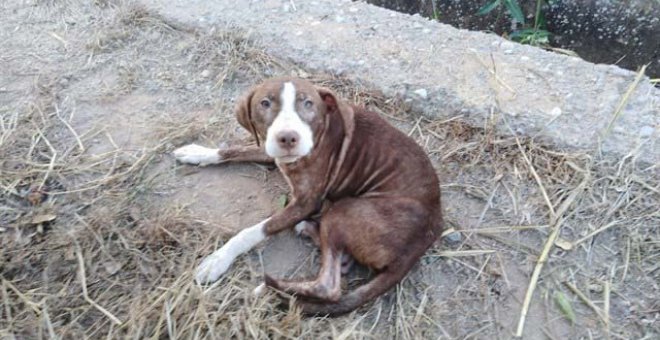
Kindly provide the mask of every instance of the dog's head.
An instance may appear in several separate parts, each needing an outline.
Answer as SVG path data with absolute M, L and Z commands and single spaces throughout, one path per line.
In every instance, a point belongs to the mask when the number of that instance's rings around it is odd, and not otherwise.
M 352 110 L 337 98 L 333 92 L 324 88 L 317 87 L 307 81 L 300 79 L 281 78 L 268 80 L 261 84 L 254 87 L 237 103 L 236 112 L 238 122 L 252 134 L 259 145 L 263 140 L 266 153 L 281 163 L 291 163 L 312 153 L 326 126 L 326 122 L 329 115 L 336 115 L 346 124 L 349 120 L 352 125 Z

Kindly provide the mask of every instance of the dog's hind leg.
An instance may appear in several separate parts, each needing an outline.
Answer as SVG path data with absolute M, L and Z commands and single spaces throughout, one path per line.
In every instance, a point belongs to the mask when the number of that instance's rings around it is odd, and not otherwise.
M 281 280 L 275 279 L 265 274 L 265 281 L 266 285 L 290 294 L 302 296 L 327 301 L 336 301 L 340 298 L 341 292 L 340 279 L 341 281 L 342 253 L 335 248 L 328 246 L 321 235 L 321 267 L 318 275 L 316 279 L 311 281 L 297 281 Z

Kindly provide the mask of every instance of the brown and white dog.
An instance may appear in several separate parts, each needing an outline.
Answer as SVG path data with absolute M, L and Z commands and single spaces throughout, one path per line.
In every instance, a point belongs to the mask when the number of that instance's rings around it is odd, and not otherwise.
M 288 281 L 265 277 L 265 285 L 298 296 L 297 303 L 305 314 L 335 315 L 349 312 L 387 291 L 402 279 L 442 232 L 442 221 L 439 182 L 431 163 L 424 151 L 411 139 L 376 114 L 359 107 L 347 105 L 328 89 L 317 87 L 304 79 L 269 79 L 252 89 L 237 105 L 236 112 L 239 123 L 253 135 L 258 145 L 218 150 L 191 144 L 173 151 L 176 159 L 183 163 L 204 165 L 231 162 L 274 162 L 282 172 L 292 190 L 292 200 L 285 208 L 263 221 L 238 233 L 201 263 L 196 274 L 197 283 L 208 283 L 218 280 L 228 269 L 237 256 L 248 251 L 271 235 L 290 228 L 308 235 L 319 245 L 321 253 L 321 269 L 313 281 Z M 346 294 L 341 295 L 342 258 L 345 266 L 348 256 L 378 273 L 369 282 Z M 308 221 L 315 215 L 321 215 L 317 223 Z

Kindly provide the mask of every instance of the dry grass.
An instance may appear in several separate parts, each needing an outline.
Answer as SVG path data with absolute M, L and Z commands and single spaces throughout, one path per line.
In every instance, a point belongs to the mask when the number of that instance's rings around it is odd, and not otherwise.
M 514 332 L 526 287 L 537 288 L 529 293 L 530 312 L 526 320 L 549 337 L 578 336 L 637 338 L 658 334 L 660 230 L 660 181 L 655 167 L 637 163 L 634 154 L 619 161 L 558 150 L 523 137 L 496 135 L 493 128 L 502 118 L 495 116 L 481 127 L 469 126 L 460 117 L 444 120 L 421 119 L 402 101 L 369 91 L 368 86 L 325 75 L 310 74 L 284 62 L 271 59 L 242 33 L 229 28 L 205 33 L 179 26 L 123 1 L 100 1 L 90 9 L 74 2 L 63 5 L 48 1 L 44 17 L 62 12 L 73 16 L 81 7 L 103 16 L 101 22 L 81 24 L 74 35 L 57 35 L 68 43 L 66 53 L 71 53 L 67 71 L 81 82 L 101 77 L 108 66 L 120 71 L 115 80 L 85 89 L 62 86 L 63 75 L 58 68 L 35 77 L 22 99 L 0 107 L 0 283 L 0 338 L 365 338 L 509 338 Z M 415 271 L 389 295 L 348 316 L 335 319 L 303 318 L 294 310 L 282 310 L 274 295 L 253 299 L 251 291 L 261 279 L 259 261 L 253 257 L 241 258 L 228 275 L 211 287 L 200 287 L 192 283 L 191 271 L 201 257 L 224 240 L 213 225 L 199 219 L 189 205 L 173 204 L 166 193 L 180 189 L 176 183 L 186 170 L 175 166 L 167 154 L 174 146 L 194 140 L 210 141 L 239 139 L 231 114 L 197 117 L 174 113 L 209 107 L 221 112 L 230 112 L 231 98 L 247 85 L 269 76 L 294 72 L 382 113 L 425 147 L 443 179 L 448 222 L 464 236 L 457 244 L 440 244 L 429 252 Z M 89 126 L 75 121 L 82 102 L 91 101 L 108 106 L 155 86 L 172 98 L 157 117 L 140 127 L 147 138 L 141 145 L 119 142 L 113 130 Z M 578 327 L 571 327 L 547 297 L 563 290 L 576 314 Z M 556 247 L 555 239 L 571 244 L 569 251 Z M 158 66 L 148 63 L 156 57 Z

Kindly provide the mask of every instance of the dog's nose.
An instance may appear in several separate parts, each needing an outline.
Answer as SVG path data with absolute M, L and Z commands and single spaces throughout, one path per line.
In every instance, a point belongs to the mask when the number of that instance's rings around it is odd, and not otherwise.
M 283 131 L 277 134 L 276 138 L 277 138 L 278 143 L 281 148 L 289 150 L 295 148 L 300 138 L 299 134 L 297 132 L 290 130 L 286 130 L 288 131 Z

